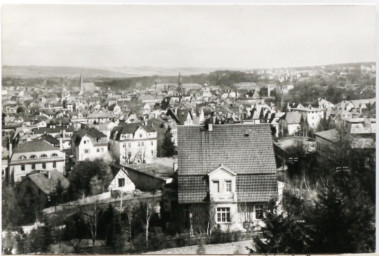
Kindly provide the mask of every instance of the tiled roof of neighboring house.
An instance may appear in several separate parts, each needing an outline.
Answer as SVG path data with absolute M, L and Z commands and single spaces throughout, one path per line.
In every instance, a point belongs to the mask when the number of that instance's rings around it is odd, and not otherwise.
M 202 176 L 198 175 L 194 175 L 188 176 L 179 175 L 178 178 L 178 189 L 179 187 L 178 199 L 180 203 L 193 203 L 204 202 L 207 200 L 208 192 L 208 177 L 204 175 Z
M 213 125 L 213 131 L 206 130 L 201 126 L 178 126 L 178 153 L 179 175 L 205 175 L 217 168 L 220 164 L 224 164 L 239 174 L 248 173 L 267 173 L 276 172 L 276 165 L 273 150 L 273 145 L 271 132 L 269 124 L 237 124 L 229 125 L 226 124 L 222 125 Z
M 14 149 L 14 153 L 19 153 L 34 152 L 49 151 L 56 150 L 58 149 L 47 142 L 43 140 L 38 140 L 36 141 L 32 141 L 26 142 L 20 145 Z
M 315 133 L 315 136 L 317 136 L 325 139 L 335 143 L 339 141 L 339 134 L 337 130 L 335 129 L 332 129 L 324 131 Z
M 237 197 L 239 201 L 264 201 L 272 195 L 277 193 L 276 168 L 271 132 L 269 124 L 257 124 L 253 125 L 243 124 L 235 124 L 231 125 L 226 124 L 222 125 L 213 125 L 213 130 L 209 131 L 201 126 L 179 126 L 178 129 L 178 182 L 179 192 L 178 190 L 179 203 L 190 203 L 201 202 L 207 199 L 208 187 L 208 183 L 207 174 L 211 172 L 223 164 L 233 171 L 237 173 Z
M 60 144 L 59 140 L 52 136 L 48 134 L 46 134 L 42 135 L 39 139 L 39 140 L 43 140 L 53 145 L 58 145 Z
M 298 112 L 287 112 L 285 118 L 285 119 L 288 125 L 289 124 L 300 124 L 301 118 L 301 114 Z
M 33 129 L 33 133 L 36 134 L 41 134 L 48 133 L 46 134 L 53 133 L 59 133 L 63 131 L 64 129 L 67 132 L 72 132 L 74 131 L 74 127 L 72 126 L 64 127 L 66 126 L 59 126 L 54 128 L 46 127 L 45 127 Z
M 26 177 L 29 177 L 30 179 L 44 194 L 49 195 L 55 192 L 58 184 L 60 181 L 63 189 L 67 189 L 69 185 L 69 181 L 59 172 L 55 170 L 48 171 L 49 173 L 50 178 L 49 179 L 47 174 L 41 172 L 37 172 L 31 173 Z
M 276 173 L 272 174 L 268 174 L 246 175 L 237 175 L 237 200 L 241 202 L 264 202 L 269 200 L 269 199 L 277 194 L 277 180 Z
M 128 124 L 124 123 L 114 128 L 111 133 L 111 138 L 113 138 L 113 135 L 117 132 L 115 139 L 118 140 L 120 139 L 120 135 L 123 134 L 134 134 L 140 126 L 148 132 L 156 132 L 156 129 L 151 125 L 145 125 L 141 123 L 130 123 Z

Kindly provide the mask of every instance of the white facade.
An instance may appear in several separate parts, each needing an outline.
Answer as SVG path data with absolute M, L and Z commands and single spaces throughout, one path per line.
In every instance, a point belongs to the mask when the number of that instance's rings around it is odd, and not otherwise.
M 157 155 L 157 132 L 148 132 L 141 126 L 133 133 L 120 134 L 120 139 L 115 140 L 111 138 L 110 142 L 110 146 L 113 153 L 118 158 L 121 165 L 129 164 L 152 163 Z
M 225 166 L 221 165 L 219 168 L 208 174 L 209 180 L 210 199 L 213 207 L 214 219 L 215 223 L 220 226 L 223 231 L 231 230 L 230 231 L 249 229 L 254 227 L 263 225 L 262 219 L 263 217 L 263 204 L 255 203 L 237 203 L 238 195 L 236 188 L 236 173 L 230 170 Z
M 124 192 L 130 192 L 135 190 L 135 185 L 130 179 L 127 174 L 123 170 L 119 170 L 119 171 L 113 179 L 108 188 L 109 191 L 116 190 Z
M 15 182 L 20 182 L 21 178 L 25 176 L 29 173 L 35 170 L 54 170 L 54 169 L 63 174 L 65 171 L 65 153 L 58 150 L 41 151 L 33 152 L 21 152 L 13 154 L 10 163 L 10 172 L 11 176 L 13 175 Z
M 79 145 L 75 147 L 75 159 L 78 161 L 92 160 L 96 158 L 103 158 L 107 156 L 108 154 L 108 145 L 106 144 L 94 145 L 94 144 L 89 136 L 86 135 L 82 137 L 82 138 Z

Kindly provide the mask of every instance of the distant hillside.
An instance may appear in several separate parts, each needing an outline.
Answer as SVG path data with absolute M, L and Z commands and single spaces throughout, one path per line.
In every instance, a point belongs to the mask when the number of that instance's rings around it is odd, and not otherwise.
M 62 67 L 54 66 L 50 67 L 44 66 L 3 66 L 2 71 L 3 77 L 21 77 L 25 78 L 46 77 L 60 77 L 79 76 L 81 73 L 83 77 L 90 78 L 102 77 L 113 78 L 142 77 L 140 76 L 177 76 L 179 72 L 183 75 L 188 75 L 206 73 L 216 70 L 217 69 L 197 68 L 168 68 L 146 67 L 122 67 L 92 68 L 70 67 Z
M 85 77 L 131 77 L 125 73 L 102 69 L 89 68 L 71 67 L 58 67 L 36 66 L 2 66 L 2 77 L 21 77 L 25 78 L 46 77 L 61 77 L 78 76 L 81 74 Z

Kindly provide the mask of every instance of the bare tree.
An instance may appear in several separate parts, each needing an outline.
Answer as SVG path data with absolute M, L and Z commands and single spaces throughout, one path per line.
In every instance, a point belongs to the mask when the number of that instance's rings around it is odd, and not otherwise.
M 154 204 L 150 202 L 146 202 L 143 207 L 144 207 L 144 210 L 145 214 L 144 219 L 142 222 L 143 227 L 145 231 L 145 236 L 146 246 L 149 247 L 149 230 L 151 218 L 153 216 L 154 212 Z
M 98 201 L 97 201 L 92 204 L 88 206 L 82 207 L 81 206 L 80 213 L 83 217 L 88 228 L 90 232 L 92 240 L 92 246 L 94 247 L 97 237 L 97 235 L 98 225 L 102 215 L 103 215 L 103 211 L 99 206 Z

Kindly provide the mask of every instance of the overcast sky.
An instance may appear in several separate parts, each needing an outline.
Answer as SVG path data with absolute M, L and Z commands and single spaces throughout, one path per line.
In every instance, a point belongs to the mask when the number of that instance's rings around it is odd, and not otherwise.
M 9 5 L 2 8 L 2 65 L 25 65 L 101 67 L 129 66 L 182 67 L 203 67 L 256 68 L 300 66 L 350 62 L 375 61 L 375 6 L 234 6 L 230 5 L 216 6 L 197 6 L 173 5 L 169 6 L 92 5 Z

